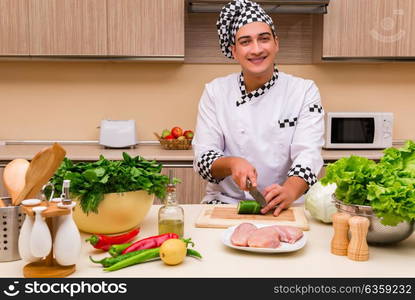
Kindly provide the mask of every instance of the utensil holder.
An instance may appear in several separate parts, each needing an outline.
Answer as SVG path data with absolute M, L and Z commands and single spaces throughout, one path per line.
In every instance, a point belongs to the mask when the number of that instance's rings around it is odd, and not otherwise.
M 28 264 L 24 266 L 23 270 L 23 274 L 25 278 L 61 278 L 66 277 L 73 273 L 76 269 L 76 265 L 62 266 L 58 264 L 54 258 L 53 251 L 53 246 L 51 247 L 50 253 L 39 261 L 33 262 Z M 48 203 L 45 201 L 39 204 L 48 208 L 41 213 L 41 214 L 45 219 L 50 232 L 54 233 L 53 222 L 54 217 L 66 215 L 71 212 L 67 209 L 63 208 L 59 208 L 55 202 Z M 34 216 L 33 207 L 29 207 L 23 206 L 22 212 L 29 216 Z M 52 237 L 52 246 L 54 241 L 54 237 Z
M 1 198 L 7 207 L 0 207 L 0 262 L 4 262 L 13 261 L 21 259 L 18 250 L 18 240 L 20 232 L 21 227 L 25 217 L 25 215 L 22 211 L 20 206 L 11 206 L 11 198 L 5 197 L 6 198 Z

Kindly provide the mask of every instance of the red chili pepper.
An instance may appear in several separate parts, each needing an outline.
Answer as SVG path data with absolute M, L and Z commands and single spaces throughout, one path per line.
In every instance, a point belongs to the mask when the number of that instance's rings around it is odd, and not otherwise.
M 126 243 L 130 241 L 136 236 L 137 236 L 141 229 L 137 228 L 136 228 L 127 233 L 115 236 L 99 235 L 93 235 L 85 241 L 89 241 L 94 248 L 99 249 L 106 251 L 111 247 L 111 245 L 117 244 L 121 244 Z
M 130 246 L 123 251 L 122 254 L 125 254 L 130 252 L 139 250 L 144 249 L 148 249 L 160 247 L 163 242 L 169 239 L 178 239 L 179 237 L 177 234 L 173 233 L 165 233 L 165 234 L 154 236 L 149 237 L 135 242 Z

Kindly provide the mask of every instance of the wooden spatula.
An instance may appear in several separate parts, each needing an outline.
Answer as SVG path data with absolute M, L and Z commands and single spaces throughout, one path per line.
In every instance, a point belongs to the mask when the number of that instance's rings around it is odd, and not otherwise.
M 19 194 L 14 200 L 13 205 L 20 205 L 21 201 L 28 198 L 27 196 L 36 183 L 38 178 L 42 175 L 45 167 L 51 159 L 53 154 L 52 151 L 52 147 L 49 147 L 42 150 L 35 155 L 31 161 L 25 177 L 25 185 L 23 189 Z
M 13 205 L 19 205 L 22 200 L 31 198 L 32 197 L 36 197 L 43 185 L 47 183 L 48 181 L 53 175 L 66 154 L 65 150 L 59 145 L 56 143 L 52 146 L 44 149 L 35 155 L 31 162 L 27 171 L 25 179 L 26 179 L 25 187 L 16 199 Z
M 48 168 L 45 172 L 43 177 L 39 180 L 37 184 L 35 184 L 27 196 L 28 199 L 32 198 L 36 198 L 38 194 L 41 190 L 43 186 L 47 183 L 54 174 L 59 167 L 63 160 L 66 154 L 66 153 L 65 149 L 61 147 L 58 143 L 54 143 L 52 147 L 53 156 L 52 160 L 49 165 L 48 163 Z

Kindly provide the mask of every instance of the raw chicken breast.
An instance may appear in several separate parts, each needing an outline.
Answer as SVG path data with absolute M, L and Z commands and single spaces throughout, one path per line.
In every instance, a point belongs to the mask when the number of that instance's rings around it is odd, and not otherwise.
M 275 226 L 270 226 L 276 229 L 279 233 L 281 242 L 286 242 L 292 244 L 296 242 L 298 240 L 303 236 L 303 233 L 301 229 L 291 226 L 283 226 L 273 225 Z
M 256 230 L 251 233 L 248 239 L 248 246 L 250 247 L 263 248 L 277 248 L 280 244 L 279 235 L 278 230 L 277 230 L 271 226 L 266 226 L 268 227 L 263 227 Z
M 242 223 L 236 227 L 231 237 L 231 241 L 233 245 L 240 246 L 244 246 L 244 247 L 248 246 L 248 238 L 252 232 L 256 230 L 257 228 L 256 226 L 250 223 Z

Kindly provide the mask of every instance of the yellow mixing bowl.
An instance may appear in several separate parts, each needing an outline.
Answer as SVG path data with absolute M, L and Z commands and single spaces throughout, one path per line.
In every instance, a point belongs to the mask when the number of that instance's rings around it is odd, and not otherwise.
M 85 214 L 79 205 L 79 202 L 75 200 L 77 203 L 76 207 L 73 213 L 73 219 L 80 230 L 88 233 L 113 234 L 127 231 L 141 224 L 151 207 L 154 201 L 155 195 L 150 195 L 145 191 L 139 190 L 141 191 L 136 191 L 120 193 L 113 193 L 105 194 L 103 199 L 99 205 L 98 210 L 98 214 L 93 213 Z

